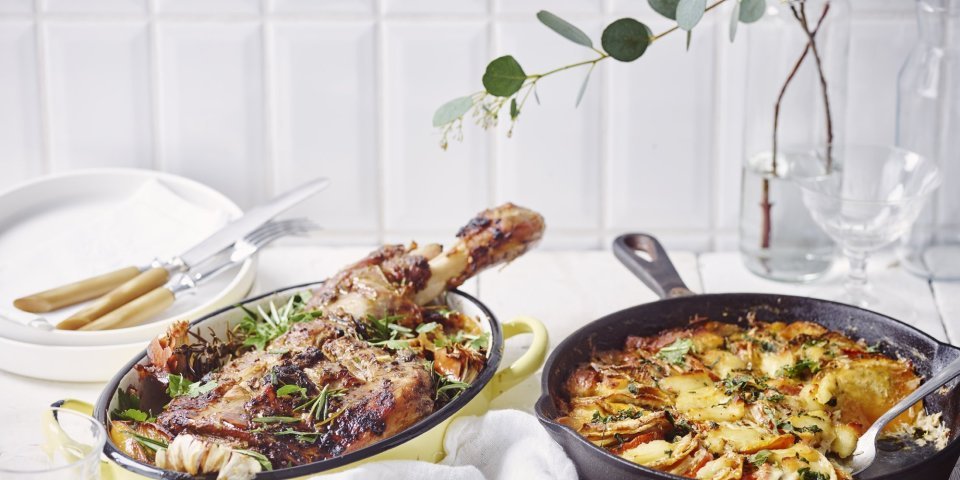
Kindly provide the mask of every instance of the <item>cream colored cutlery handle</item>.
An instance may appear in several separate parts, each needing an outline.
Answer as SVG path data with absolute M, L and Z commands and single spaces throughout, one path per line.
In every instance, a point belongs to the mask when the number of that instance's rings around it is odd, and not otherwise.
M 156 267 L 147 270 L 116 288 L 97 300 L 87 307 L 56 325 L 56 329 L 69 330 L 75 330 L 115 310 L 133 300 L 165 284 L 169 278 L 169 272 L 164 268 Z
M 107 314 L 78 329 L 87 331 L 111 329 L 132 326 L 138 324 L 169 307 L 174 302 L 174 294 L 167 288 L 161 286 Z
M 34 313 L 43 313 L 52 311 L 88 300 L 104 294 L 140 274 L 140 269 L 132 266 L 58 287 L 14 300 L 14 306 L 23 311 Z

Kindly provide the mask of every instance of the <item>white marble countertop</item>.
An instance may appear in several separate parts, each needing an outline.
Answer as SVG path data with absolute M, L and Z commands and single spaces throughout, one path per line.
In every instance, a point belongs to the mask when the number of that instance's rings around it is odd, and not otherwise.
M 656 296 L 634 277 L 607 251 L 534 251 L 505 268 L 484 273 L 462 288 L 482 299 L 503 322 L 517 315 L 529 315 L 539 319 L 547 326 L 553 346 L 581 326 L 606 314 L 637 304 L 655 300 Z M 909 300 L 895 311 L 881 312 L 903 320 L 942 340 L 960 345 L 960 283 L 931 284 L 907 273 L 890 260 L 881 258 L 872 262 L 871 281 L 895 286 Z M 738 252 L 700 253 L 672 252 L 671 257 L 681 275 L 691 289 L 698 292 L 754 291 L 816 296 L 820 292 L 840 285 L 843 272 L 840 266 L 818 282 L 802 285 L 766 281 L 750 274 L 741 264 Z M 328 248 L 301 246 L 279 246 L 265 249 L 260 255 L 258 275 L 252 294 L 268 291 L 285 286 L 322 279 L 368 252 L 370 248 Z M 97 383 L 74 383 L 41 381 L 0 371 L 0 424 L 62 398 L 73 398 L 93 402 L 103 386 Z M 499 397 L 492 407 L 530 410 L 539 393 L 539 379 L 531 378 Z M 507 342 L 504 365 L 519 356 L 529 343 L 524 335 Z M 953 478 L 960 479 L 957 471 Z

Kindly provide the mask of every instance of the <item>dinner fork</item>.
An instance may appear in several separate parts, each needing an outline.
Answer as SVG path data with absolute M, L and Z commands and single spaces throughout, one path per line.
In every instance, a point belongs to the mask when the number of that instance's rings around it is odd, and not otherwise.
M 166 284 L 153 290 L 117 309 L 79 328 L 79 330 L 102 330 L 130 326 L 139 323 L 168 308 L 176 299 L 193 292 L 199 284 L 248 259 L 263 247 L 276 239 L 291 235 L 301 235 L 319 228 L 308 219 L 290 219 L 292 220 L 271 221 L 235 243 L 225 260 L 221 256 L 204 262 L 186 272 L 179 275 Z
M 875 461 L 877 454 L 876 443 L 878 435 L 888 423 L 928 395 L 944 385 L 960 374 L 960 357 L 958 357 L 923 384 L 916 390 L 907 396 L 876 420 L 859 439 L 854 452 L 847 466 L 852 469 L 851 474 L 855 475 L 867 469 Z

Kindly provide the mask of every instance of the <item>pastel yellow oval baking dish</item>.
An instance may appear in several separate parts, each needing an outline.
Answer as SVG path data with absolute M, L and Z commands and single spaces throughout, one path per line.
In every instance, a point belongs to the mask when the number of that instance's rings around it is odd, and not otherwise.
M 542 323 L 530 317 L 519 317 L 501 325 L 490 310 L 479 300 L 461 291 L 446 292 L 444 299 L 449 308 L 463 312 L 479 320 L 483 329 L 490 333 L 491 343 L 486 367 L 472 385 L 452 401 L 416 424 L 393 436 L 348 454 L 314 463 L 264 472 L 257 475 L 257 479 L 290 479 L 345 469 L 363 463 L 384 460 L 406 459 L 436 462 L 444 457 L 443 440 L 446 429 L 450 422 L 457 417 L 480 414 L 486 411 L 494 398 L 539 370 L 543 363 L 548 346 L 547 332 Z M 104 452 L 102 475 L 105 480 L 115 480 L 145 478 L 185 479 L 194 478 L 187 474 L 160 469 L 155 466 L 137 461 L 125 455 L 108 439 Z M 117 406 L 117 389 L 126 387 L 137 379 L 134 364 L 147 362 L 145 350 L 121 369 L 107 385 L 94 406 L 75 400 L 65 400 L 57 404 L 91 414 L 108 429 L 108 412 Z M 190 328 L 205 337 L 211 330 L 220 336 L 242 319 L 244 312 L 238 305 L 215 312 L 192 323 Z M 534 336 L 530 348 L 510 366 L 500 369 L 505 339 L 528 332 Z M 241 305 L 251 308 L 259 304 L 282 303 L 295 293 L 319 286 L 320 282 L 286 288 L 244 301 Z

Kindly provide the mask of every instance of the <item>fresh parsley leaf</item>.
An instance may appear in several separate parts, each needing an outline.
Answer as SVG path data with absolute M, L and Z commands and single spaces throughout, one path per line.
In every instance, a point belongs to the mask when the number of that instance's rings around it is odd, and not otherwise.
M 143 422 L 147 421 L 150 417 L 149 413 L 136 409 L 131 408 L 125 410 L 114 413 L 114 416 L 121 419 L 126 419 L 138 422 Z
M 678 365 L 684 364 L 684 357 L 689 353 L 693 346 L 693 342 L 687 338 L 675 340 L 672 344 L 662 348 L 658 351 L 657 356 L 662 359 L 670 363 Z
M 470 340 L 467 344 L 467 346 L 475 350 L 487 349 L 489 347 L 490 337 L 489 332 L 485 332 Z
M 291 384 L 280 386 L 282 387 L 276 390 L 276 395 L 279 397 L 293 396 L 296 395 L 302 397 L 306 395 L 307 391 L 306 389 L 297 385 Z
M 256 451 L 239 449 L 235 449 L 234 452 L 254 458 L 263 468 L 264 470 L 269 471 L 273 469 L 272 464 L 268 458 L 262 454 Z
M 754 465 L 755 467 L 759 467 L 765 463 L 770 456 L 772 452 L 769 450 L 761 450 L 748 457 L 748 461 Z
M 167 393 L 172 399 L 181 396 L 196 397 L 209 392 L 216 388 L 218 385 L 216 381 L 212 381 L 204 383 L 196 383 L 191 381 L 180 375 L 174 374 L 168 375 L 168 382 Z

